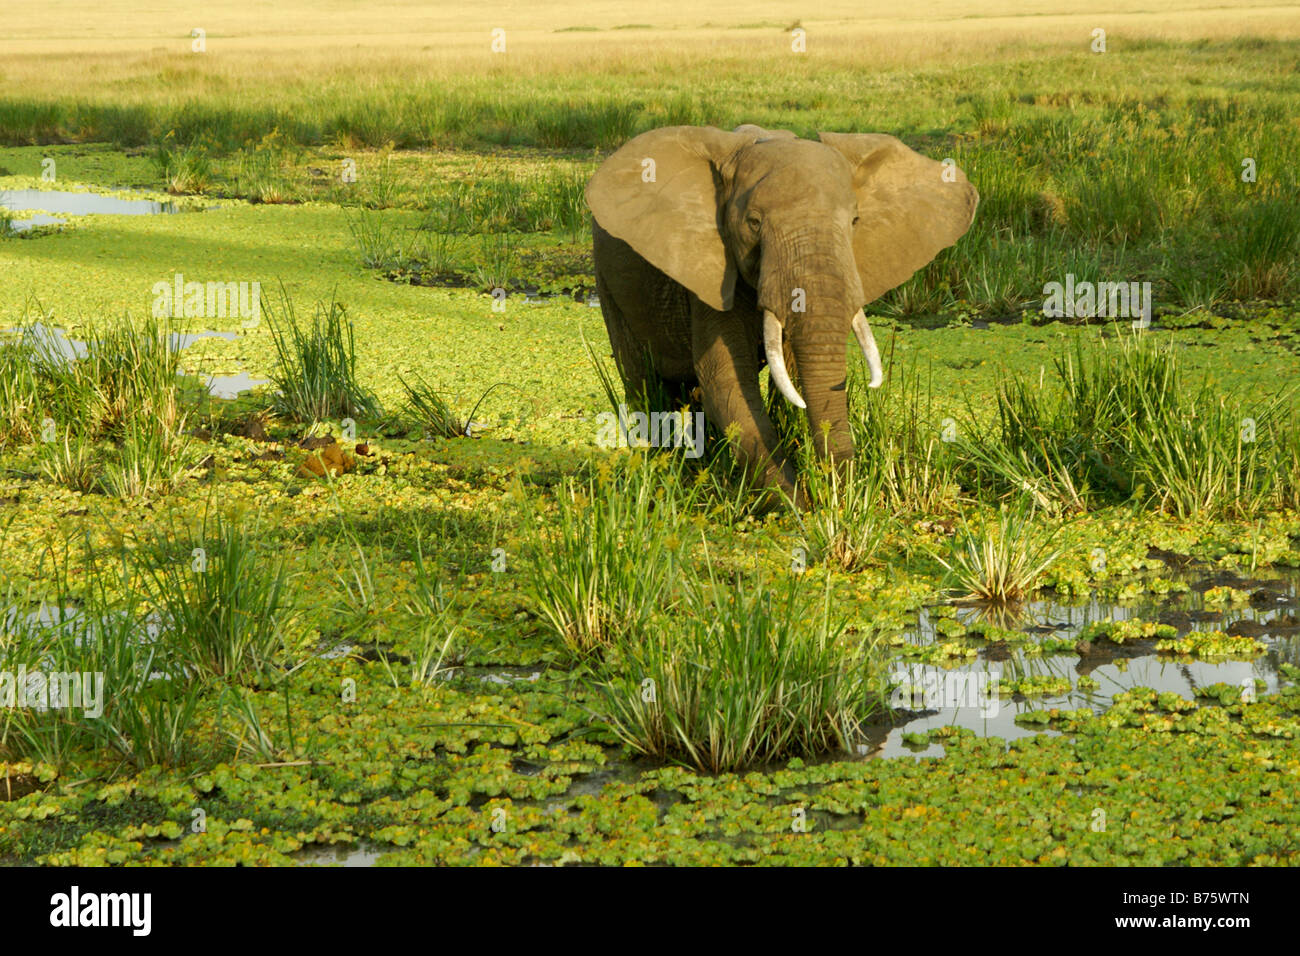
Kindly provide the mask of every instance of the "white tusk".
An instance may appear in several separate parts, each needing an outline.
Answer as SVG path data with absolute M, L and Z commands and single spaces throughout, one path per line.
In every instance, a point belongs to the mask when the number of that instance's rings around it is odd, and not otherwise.
M 766 355 L 773 383 L 787 400 L 800 409 L 806 409 L 806 404 L 792 384 L 784 362 L 782 326 L 774 314 L 764 310 L 763 335 Z
M 878 349 L 868 322 L 862 309 L 859 309 L 852 321 L 852 328 L 866 360 L 871 376 L 869 387 L 878 388 L 883 382 L 883 369 Z

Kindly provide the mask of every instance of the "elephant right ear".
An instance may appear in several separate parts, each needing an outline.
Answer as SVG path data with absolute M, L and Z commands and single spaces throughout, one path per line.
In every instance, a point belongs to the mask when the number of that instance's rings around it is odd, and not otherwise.
M 955 243 L 970 228 L 979 199 L 977 190 L 955 166 L 948 167 L 919 154 L 894 137 L 883 134 L 849 134 L 821 132 L 820 141 L 843 155 L 854 169 L 853 187 L 858 197 L 859 225 L 854 229 L 853 244 L 866 304 L 901 284 L 945 248 Z
M 721 235 L 719 219 L 721 196 L 732 158 L 739 149 L 753 143 L 758 136 L 748 132 L 728 132 L 712 127 L 675 126 L 649 131 L 630 140 L 603 163 L 586 186 L 586 199 L 596 221 L 605 231 L 627 243 L 642 257 L 715 309 L 726 311 L 732 307 L 737 272 Z

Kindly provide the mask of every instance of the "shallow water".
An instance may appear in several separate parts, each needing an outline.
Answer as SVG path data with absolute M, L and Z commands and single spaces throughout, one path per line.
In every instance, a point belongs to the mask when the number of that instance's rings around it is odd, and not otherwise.
M 23 232 L 39 225 L 61 224 L 67 221 L 44 213 L 61 213 L 69 215 L 103 214 L 120 215 L 172 214 L 180 211 L 174 203 L 142 199 L 126 199 L 89 192 L 52 191 L 29 189 L 25 190 L 0 190 L 0 205 L 13 211 L 40 210 L 45 212 L 10 221 L 14 231 Z
M 1141 686 L 1194 699 L 1196 689 L 1220 682 L 1240 686 L 1247 679 L 1263 680 L 1262 695 L 1279 689 L 1279 663 L 1300 664 L 1300 646 L 1292 616 L 1300 607 L 1300 571 L 1276 568 L 1249 579 L 1221 572 L 1212 579 L 1215 586 L 1227 585 L 1254 592 L 1266 589 L 1264 606 L 1227 607 L 1207 606 L 1203 599 L 1205 575 L 1180 575 L 1194 590 L 1161 598 L 1145 594 L 1140 601 L 1118 603 L 1095 596 L 1076 604 L 1047 599 L 1029 604 L 1019 630 L 1066 640 L 1075 639 L 1085 626 L 1095 621 L 1140 619 L 1172 624 L 1180 637 L 1192 630 L 1223 630 L 1258 625 L 1264 630 L 1257 636 L 1269 650 L 1252 661 L 1182 661 L 1153 652 L 1154 639 L 1115 645 L 1099 641 L 1087 657 L 1077 654 L 1028 655 L 1014 644 L 981 648 L 979 658 L 952 668 L 926 664 L 896 664 L 894 670 L 906 670 L 912 685 L 943 687 L 943 675 L 1002 676 L 1054 676 L 1069 679 L 1071 690 L 1066 692 L 926 709 L 890 731 L 870 755 L 879 757 L 940 755 L 943 747 L 933 743 L 923 748 L 908 747 L 902 737 L 951 725 L 969 729 L 980 735 L 1012 739 L 1053 730 L 1016 725 L 1016 714 L 1053 708 L 1105 710 L 1116 694 Z M 904 634 L 909 642 L 923 645 L 944 639 L 935 631 L 936 618 L 922 608 L 916 627 Z M 957 619 L 970 624 L 981 614 L 976 608 L 959 609 Z M 1089 676 L 1100 685 L 1094 690 L 1077 690 L 1079 676 Z
M 67 362 L 87 357 L 89 351 L 84 341 L 68 337 L 63 330 L 39 322 L 23 329 L 22 344 L 46 357 Z M 260 385 L 269 383 L 268 379 L 255 379 L 248 373 L 243 372 L 231 375 L 202 376 L 213 398 L 232 399 Z M 239 333 L 232 331 L 198 331 L 194 332 L 173 332 L 170 339 L 172 351 L 180 352 L 202 338 L 218 338 L 230 341 L 237 339 Z M 0 333 L 19 332 L 19 328 L 0 329 Z M 179 369 L 180 374 L 185 374 L 185 369 Z
M 259 386 L 270 383 L 268 379 L 253 378 L 248 372 L 242 372 L 232 375 L 202 376 L 211 395 L 216 398 L 230 400 Z
M 25 232 L 39 226 L 48 225 L 62 225 L 67 223 L 66 219 L 42 213 L 35 213 L 23 218 L 9 220 L 9 226 L 13 233 Z
M 237 339 L 239 333 L 232 331 L 221 332 L 217 331 L 198 331 L 200 332 L 178 333 L 171 333 L 171 346 L 174 351 L 181 351 L 202 338 L 219 338 L 224 340 L 233 341 Z
M 363 844 L 311 845 L 294 854 L 295 861 L 301 865 L 315 866 L 369 867 L 374 865 L 379 856 L 386 852 L 390 852 L 392 848 L 371 848 Z
M 89 353 L 83 341 L 70 338 L 60 329 L 38 322 L 22 330 L 22 345 L 43 357 L 57 360 L 70 361 L 86 357 Z M 0 329 L 0 333 L 8 333 L 19 332 L 18 328 Z

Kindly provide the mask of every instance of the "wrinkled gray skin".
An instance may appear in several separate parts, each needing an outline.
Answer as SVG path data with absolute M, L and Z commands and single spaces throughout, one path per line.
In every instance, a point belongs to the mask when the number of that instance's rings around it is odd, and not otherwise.
M 875 386 L 880 384 L 880 359 L 861 307 L 904 281 L 967 231 L 979 197 L 960 170 L 922 157 L 891 136 L 823 133 L 818 142 L 744 125 L 731 133 L 710 127 L 667 127 L 637 136 L 609 158 L 588 183 L 587 199 L 594 216 L 594 255 L 597 289 L 618 367 L 630 396 L 661 385 L 669 394 L 683 394 L 698 385 L 706 415 L 718 427 L 738 426 L 737 453 L 763 486 L 795 497 L 796 474 L 769 418 L 760 388 L 759 371 L 768 363 L 773 387 L 794 404 L 804 403 L 817 454 L 841 466 L 853 456 L 845 387 L 848 340 L 856 336 Z

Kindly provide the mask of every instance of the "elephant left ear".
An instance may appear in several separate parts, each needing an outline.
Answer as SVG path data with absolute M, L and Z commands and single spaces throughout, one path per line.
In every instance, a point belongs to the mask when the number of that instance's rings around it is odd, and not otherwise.
M 893 136 L 881 134 L 848 134 L 823 132 L 818 135 L 822 143 L 838 151 L 854 167 L 853 187 L 857 196 L 859 221 L 852 242 L 866 304 L 903 283 L 945 248 L 955 243 L 971 226 L 979 196 L 960 169 L 923 157 Z

